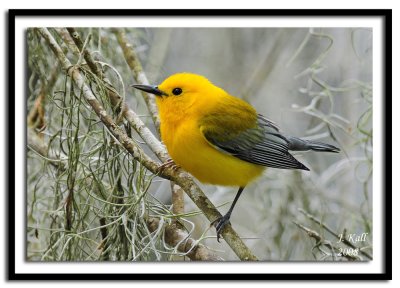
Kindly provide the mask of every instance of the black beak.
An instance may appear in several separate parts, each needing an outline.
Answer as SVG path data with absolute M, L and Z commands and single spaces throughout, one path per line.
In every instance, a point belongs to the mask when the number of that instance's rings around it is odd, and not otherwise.
M 130 86 L 140 90 L 145 91 L 145 92 L 153 94 L 157 96 L 168 96 L 168 94 L 162 91 L 155 85 L 143 85 L 135 84 Z

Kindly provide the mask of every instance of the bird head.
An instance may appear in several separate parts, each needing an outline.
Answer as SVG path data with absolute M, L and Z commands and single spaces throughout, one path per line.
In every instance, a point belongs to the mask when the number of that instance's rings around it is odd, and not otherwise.
M 197 110 L 201 111 L 201 108 L 208 103 L 213 103 L 212 98 L 217 98 L 221 93 L 225 94 L 226 92 L 220 88 L 214 85 L 206 78 L 200 75 L 189 73 L 178 73 L 166 78 L 160 85 L 131 85 L 135 88 L 156 95 L 156 102 L 161 114 L 163 113 L 163 110 L 175 111 L 183 114 L 191 108 L 195 106 Z

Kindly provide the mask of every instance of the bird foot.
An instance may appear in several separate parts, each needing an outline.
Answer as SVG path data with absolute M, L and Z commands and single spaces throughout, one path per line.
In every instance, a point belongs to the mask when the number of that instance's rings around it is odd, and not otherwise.
M 225 226 L 230 223 L 229 218 L 230 220 L 230 215 L 229 213 L 213 221 L 210 225 L 211 226 L 215 226 L 217 233 L 217 241 L 220 242 L 219 240 L 221 237 L 221 233 Z
M 180 167 L 180 166 L 176 164 L 173 160 L 174 159 L 169 158 L 168 160 L 161 165 L 160 164 L 159 171 L 160 172 L 161 172 L 166 169 L 169 168 L 171 168 L 175 171 L 179 169 Z

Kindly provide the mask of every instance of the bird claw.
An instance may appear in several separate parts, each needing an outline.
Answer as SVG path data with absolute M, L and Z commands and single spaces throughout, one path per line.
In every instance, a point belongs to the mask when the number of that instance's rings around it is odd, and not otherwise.
M 220 242 L 219 240 L 221 237 L 221 233 L 225 226 L 230 223 L 229 218 L 230 220 L 230 215 L 228 214 L 225 215 L 213 221 L 210 225 L 211 226 L 215 226 L 217 233 L 217 241 Z
M 180 167 L 180 166 L 176 164 L 173 160 L 174 159 L 169 158 L 168 160 L 161 165 L 160 164 L 159 171 L 160 172 L 161 172 L 168 168 L 171 168 L 175 171 L 179 169 Z

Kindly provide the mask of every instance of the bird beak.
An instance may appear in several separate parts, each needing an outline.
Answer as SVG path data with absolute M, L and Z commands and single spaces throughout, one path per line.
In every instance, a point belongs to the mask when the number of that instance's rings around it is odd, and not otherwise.
M 143 85 L 135 84 L 130 86 L 140 90 L 145 91 L 145 92 L 153 94 L 157 96 L 168 96 L 168 94 L 162 91 L 155 85 Z

